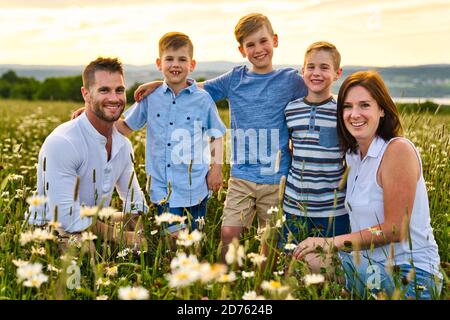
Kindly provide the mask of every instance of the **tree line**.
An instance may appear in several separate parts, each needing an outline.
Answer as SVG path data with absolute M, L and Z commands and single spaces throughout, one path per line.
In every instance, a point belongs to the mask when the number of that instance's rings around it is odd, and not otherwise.
M 1 75 L 0 80 L 0 98 L 5 99 L 39 100 L 48 100 L 69 101 L 82 102 L 83 100 L 80 90 L 82 83 L 82 79 L 81 75 L 76 76 L 58 77 L 49 77 L 42 81 L 39 81 L 31 77 L 19 77 L 14 70 L 10 70 Z M 130 102 L 134 102 L 133 93 L 140 83 L 136 83 L 127 90 L 127 100 Z

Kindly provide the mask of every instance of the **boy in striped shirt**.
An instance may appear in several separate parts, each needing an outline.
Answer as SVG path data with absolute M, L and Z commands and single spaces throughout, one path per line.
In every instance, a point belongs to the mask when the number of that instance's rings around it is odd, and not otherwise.
M 307 48 L 302 69 L 303 78 L 308 89 L 307 96 L 290 102 L 285 109 L 286 122 L 289 129 L 291 143 L 293 148 L 292 161 L 287 180 L 286 185 L 283 207 L 286 217 L 285 239 L 289 242 L 295 238 L 295 243 L 309 236 L 329 237 L 349 233 L 349 218 L 344 206 L 345 196 L 345 190 L 338 190 L 338 186 L 344 172 L 343 155 L 339 147 L 336 125 L 337 121 L 336 101 L 331 92 L 332 84 L 343 74 L 340 65 L 340 54 L 333 44 L 324 41 L 314 43 Z

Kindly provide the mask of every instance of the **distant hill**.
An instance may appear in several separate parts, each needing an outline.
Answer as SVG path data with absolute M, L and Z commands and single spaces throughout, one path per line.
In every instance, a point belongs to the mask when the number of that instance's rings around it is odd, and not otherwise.
M 444 64 L 442 65 L 431 65 L 400 67 L 347 66 L 343 68 L 344 72 L 343 77 L 334 86 L 334 92 L 337 93 L 342 80 L 347 76 L 355 71 L 371 69 L 378 70 L 387 83 L 393 97 L 450 98 L 450 65 Z M 20 77 L 32 77 L 40 81 L 50 77 L 61 77 L 81 74 L 84 66 L 53 66 L 31 65 L 13 65 L 0 65 L 0 75 L 9 70 L 14 70 Z M 161 78 L 161 74 L 157 69 L 155 65 L 144 65 L 140 66 L 132 65 L 125 65 L 125 76 L 127 85 L 131 86 L 136 82 L 140 83 Z M 240 64 L 224 61 L 216 61 L 214 62 L 198 62 L 195 72 L 192 75 L 193 78 L 200 78 L 211 79 Z M 289 64 L 275 67 L 289 67 Z M 291 67 L 298 68 L 298 66 L 290 66 Z

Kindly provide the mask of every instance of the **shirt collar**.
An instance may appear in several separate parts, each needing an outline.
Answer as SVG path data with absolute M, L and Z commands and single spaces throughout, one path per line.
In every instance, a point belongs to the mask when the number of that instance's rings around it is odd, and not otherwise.
M 85 112 L 83 112 L 78 118 L 81 125 L 84 131 L 97 140 L 101 142 L 106 143 L 106 137 L 99 133 L 92 124 L 87 117 L 87 116 Z
M 180 93 L 184 91 L 185 91 L 191 94 L 198 90 L 197 84 L 195 80 L 191 78 L 189 78 L 188 77 L 187 82 L 189 85 L 189 86 L 181 90 Z M 167 84 L 165 80 L 162 85 L 162 89 L 164 93 L 167 93 L 168 91 L 172 92 L 172 90 Z
M 381 138 L 377 134 L 371 143 L 368 151 L 367 156 L 371 157 L 376 158 L 378 157 L 383 148 L 383 146 L 387 143 Z
M 78 117 L 80 123 L 83 130 L 92 137 L 98 141 L 103 145 L 105 145 L 107 141 L 107 138 L 98 132 L 88 119 L 86 113 L 84 113 Z M 119 152 L 122 147 L 124 143 L 125 139 L 116 128 L 117 127 L 113 126 L 112 135 L 112 143 L 111 160 Z

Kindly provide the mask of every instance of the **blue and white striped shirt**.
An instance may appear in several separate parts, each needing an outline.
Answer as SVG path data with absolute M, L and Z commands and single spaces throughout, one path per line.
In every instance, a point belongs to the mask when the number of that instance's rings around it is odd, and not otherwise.
M 313 217 L 322 217 L 339 216 L 347 213 L 344 206 L 345 190 L 337 191 L 338 185 L 344 172 L 343 155 L 339 147 L 337 133 L 337 119 L 336 100 L 332 97 L 321 103 L 310 103 L 303 97 L 288 104 L 285 110 L 286 120 L 293 146 L 293 157 L 286 184 L 284 203 L 284 211 L 291 214 Z

